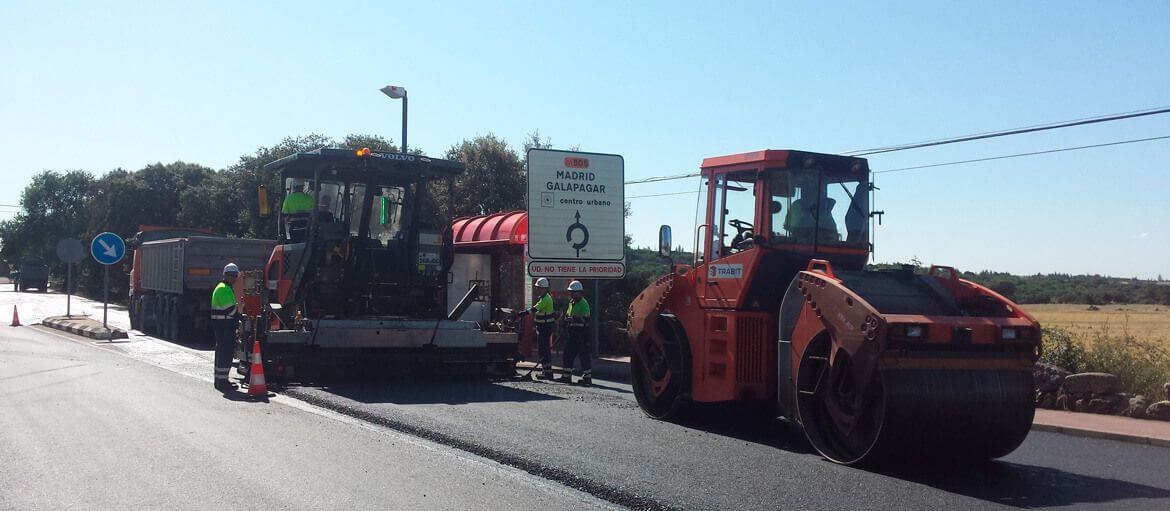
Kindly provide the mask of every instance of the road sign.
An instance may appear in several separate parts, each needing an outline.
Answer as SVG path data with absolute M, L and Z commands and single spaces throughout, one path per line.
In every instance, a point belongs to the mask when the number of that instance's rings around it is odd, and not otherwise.
M 624 264 L 620 262 L 576 262 L 572 261 L 568 262 L 530 261 L 528 267 L 530 277 L 571 277 L 585 279 L 615 279 L 624 277 Z
M 624 272 L 624 159 L 619 155 L 536 149 L 528 150 L 528 255 L 534 262 L 530 269 L 553 270 L 553 274 L 541 272 L 541 276 L 569 276 L 593 278 L 620 278 Z M 596 265 L 597 275 L 577 273 L 557 273 L 557 268 L 585 268 L 577 263 L 603 263 L 607 265 Z M 601 271 L 603 266 L 611 271 Z M 620 266 L 622 271 L 612 271 Z
M 86 253 L 84 246 L 80 240 L 69 238 L 64 238 L 59 240 L 56 246 L 56 253 L 60 261 L 65 263 L 72 264 L 78 263 L 85 259 Z
M 125 243 L 118 235 L 110 232 L 103 232 L 95 237 L 91 242 L 90 251 L 94 259 L 98 262 L 107 266 L 116 264 L 125 256 Z

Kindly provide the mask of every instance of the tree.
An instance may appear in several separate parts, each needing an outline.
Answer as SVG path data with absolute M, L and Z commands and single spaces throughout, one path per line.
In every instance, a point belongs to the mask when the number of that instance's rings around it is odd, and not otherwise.
M 445 158 L 462 162 L 465 166 L 465 172 L 455 178 L 452 191 L 453 201 L 450 211 L 454 216 L 477 215 L 486 213 L 525 209 L 527 182 L 522 158 L 506 144 L 504 140 L 490 133 L 453 145 L 445 154 Z M 440 186 L 437 191 L 441 193 L 439 200 L 446 207 L 445 186 Z
M 135 172 L 117 169 L 96 180 L 92 190 L 88 217 L 90 234 L 94 235 L 104 231 L 114 232 L 124 237 L 130 236 L 138 231 L 140 225 L 204 227 L 200 218 L 189 215 L 183 218 L 188 222 L 180 222 L 180 212 L 186 211 L 182 199 L 184 193 L 191 189 L 201 187 L 216 174 L 212 169 L 199 165 L 179 161 L 168 164 L 155 163 Z M 194 211 L 205 213 L 215 209 L 215 205 L 203 204 L 194 207 Z
M 321 134 L 313 133 L 306 135 L 285 138 L 272 147 L 260 147 L 253 154 L 242 156 L 236 164 L 223 171 L 225 178 L 234 186 L 235 192 L 230 192 L 230 202 L 236 205 L 238 234 L 242 236 L 264 239 L 274 239 L 276 235 L 276 224 L 271 218 L 262 218 L 259 213 L 259 187 L 265 184 L 268 194 L 270 209 L 274 210 L 280 206 L 278 202 L 282 183 L 277 182 L 277 176 L 266 173 L 263 169 L 263 165 L 292 154 L 335 145 L 333 140 Z
M 54 274 L 65 267 L 58 263 L 55 254 L 56 242 L 62 238 L 82 238 L 87 226 L 85 206 L 90 194 L 94 177 L 88 172 L 80 170 L 62 172 L 45 171 L 35 175 L 30 183 L 22 192 L 20 202 L 22 211 L 11 219 L 0 223 L 0 256 L 15 265 L 25 261 L 40 262 L 54 266 Z
M 368 148 L 373 151 L 386 152 L 398 152 L 398 147 L 390 140 L 379 135 L 348 134 L 337 147 L 348 149 L 355 149 Z M 420 151 L 415 154 L 422 154 Z

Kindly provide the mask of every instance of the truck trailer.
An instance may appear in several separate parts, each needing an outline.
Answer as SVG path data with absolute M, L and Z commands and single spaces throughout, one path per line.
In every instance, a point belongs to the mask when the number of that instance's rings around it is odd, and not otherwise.
M 133 254 L 130 293 L 131 324 L 133 328 L 167 340 L 184 341 L 199 339 L 210 339 L 210 294 L 222 276 L 222 269 L 229 261 L 236 264 L 243 270 L 262 269 L 275 242 L 271 240 L 232 238 L 216 235 L 207 230 L 185 229 L 148 228 L 131 239 Z

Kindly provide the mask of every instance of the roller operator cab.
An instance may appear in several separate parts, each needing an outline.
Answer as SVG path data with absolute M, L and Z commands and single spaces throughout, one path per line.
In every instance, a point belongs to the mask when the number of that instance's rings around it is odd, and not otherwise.
M 509 364 L 516 350 L 516 335 L 484 332 L 476 323 L 450 320 L 445 291 L 453 254 L 448 222 L 433 191 L 437 188 L 451 191 L 450 180 L 464 171 L 462 163 L 410 154 L 340 149 L 320 149 L 284 157 L 263 167 L 282 186 L 281 202 L 272 205 L 281 238 L 261 275 L 245 275 L 237 285 L 243 295 L 245 314 L 252 318 L 261 313 L 264 319 L 242 329 L 243 348 L 254 337 L 261 338 L 266 360 L 275 361 L 278 374 L 324 366 L 363 364 L 384 367 L 383 363 L 397 362 L 397 367 L 408 370 L 451 363 L 476 369 Z M 261 211 L 266 208 L 265 192 L 261 190 Z
M 638 403 L 650 417 L 673 418 L 694 403 L 740 402 L 764 407 L 801 425 L 813 446 L 824 456 L 839 463 L 930 457 L 984 459 L 1003 456 L 1020 444 L 1030 428 L 1033 412 L 1031 367 L 1039 355 L 1040 329 L 1036 321 L 1014 304 L 990 290 L 959 277 L 952 267 L 933 267 L 924 275 L 909 267 L 893 271 L 867 271 L 872 221 L 870 172 L 865 159 L 797 151 L 770 150 L 705 159 L 703 163 L 700 223 L 694 235 L 696 250 L 692 264 L 672 264 L 672 272 L 655 281 L 632 302 L 629 314 L 633 385 Z

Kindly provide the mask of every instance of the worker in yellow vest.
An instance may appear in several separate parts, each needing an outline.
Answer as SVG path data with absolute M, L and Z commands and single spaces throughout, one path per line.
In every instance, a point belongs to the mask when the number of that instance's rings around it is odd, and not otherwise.
M 541 277 L 536 280 L 533 287 L 534 304 L 530 308 L 520 312 L 521 317 L 532 314 L 535 326 L 539 358 L 539 364 L 542 370 L 536 379 L 545 380 L 554 379 L 551 364 L 551 340 L 555 327 L 555 313 L 553 301 L 549 288 L 549 282 L 547 278 Z
M 299 180 L 294 180 L 290 189 L 290 193 L 286 196 L 282 204 L 281 211 L 285 224 L 285 235 L 289 241 L 296 243 L 305 241 L 309 219 L 315 208 L 315 202 L 313 196 L 309 193 L 312 188 L 308 183 L 304 183 Z
M 223 270 L 223 278 L 213 290 L 211 298 L 211 324 L 215 339 L 214 372 L 214 385 L 217 390 L 226 392 L 234 388 L 228 378 L 235 347 L 235 336 L 239 320 L 236 299 L 232 285 L 239 275 L 239 267 L 233 263 L 228 263 Z
M 568 333 L 568 341 L 565 345 L 563 367 L 567 372 L 558 378 L 557 382 L 572 383 L 571 373 L 579 356 L 581 364 L 582 376 L 577 384 L 584 385 L 591 385 L 592 353 L 591 339 L 588 330 L 591 313 L 589 304 L 583 296 L 583 287 L 581 281 L 573 280 L 566 289 L 570 292 L 570 301 L 567 307 L 564 318 L 564 324 Z

